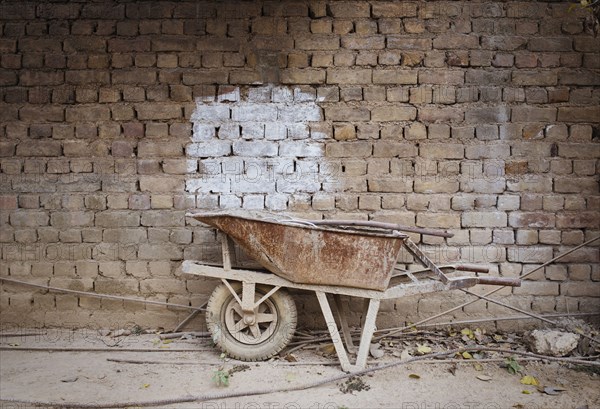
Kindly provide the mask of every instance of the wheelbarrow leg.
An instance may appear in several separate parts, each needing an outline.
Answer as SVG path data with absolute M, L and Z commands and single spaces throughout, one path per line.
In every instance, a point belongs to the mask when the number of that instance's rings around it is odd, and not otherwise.
M 376 319 L 380 304 L 380 299 L 370 299 L 365 321 L 363 325 L 362 332 L 356 364 L 356 369 L 363 369 L 365 368 L 369 352 L 371 342 L 373 334 L 376 328 Z
M 341 365 L 342 369 L 347 372 L 357 371 L 365 368 L 368 356 L 371 341 L 375 328 L 376 318 L 380 304 L 380 300 L 376 299 L 370 299 L 365 321 L 362 332 L 356 364 L 352 365 L 350 362 L 336 323 L 325 292 L 315 291 L 325 319 L 329 332 Z
M 232 239 L 228 235 L 224 233 L 219 233 L 221 241 L 222 249 L 223 268 L 226 270 L 232 270 L 232 264 L 235 263 L 235 252 L 234 243 Z
M 351 371 L 353 368 L 349 360 L 348 355 L 345 349 L 333 315 L 326 294 L 320 291 L 315 291 L 317 297 L 329 332 L 343 371 Z

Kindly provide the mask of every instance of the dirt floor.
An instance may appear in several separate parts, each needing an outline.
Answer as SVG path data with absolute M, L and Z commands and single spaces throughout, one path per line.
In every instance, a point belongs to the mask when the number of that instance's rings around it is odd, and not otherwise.
M 160 340 L 155 333 L 115 337 L 91 331 L 43 330 L 40 335 L 0 337 L 0 408 L 29 408 L 36 401 L 78 406 L 84 404 L 113 404 L 118 407 L 139 405 L 143 402 L 205 396 L 205 400 L 168 405 L 157 401 L 157 406 L 179 408 L 246 408 L 250 409 L 303 408 L 321 409 L 356 408 L 454 409 L 461 408 L 600 408 L 600 377 L 596 371 L 575 368 L 556 362 L 527 361 L 516 357 L 522 369 L 521 374 L 510 374 L 504 364 L 465 359 L 460 363 L 444 363 L 430 360 L 405 364 L 352 379 L 339 380 L 306 390 L 216 399 L 213 394 L 227 394 L 304 385 L 343 374 L 334 355 L 327 355 L 328 346 L 294 352 L 296 363 L 280 359 L 265 362 L 249 363 L 230 360 L 213 347 L 207 338 Z M 417 347 L 409 341 L 386 346 L 384 356 L 379 359 L 370 358 L 370 365 L 400 360 L 401 350 L 413 350 Z M 521 383 L 524 375 L 532 376 L 544 387 L 553 387 L 548 395 L 535 386 Z M 217 386 L 214 377 L 230 371 L 229 386 Z M 85 351 L 57 351 L 64 348 L 89 349 Z M 113 360 L 149 361 L 145 363 L 117 362 Z M 25 348 L 52 348 L 56 350 L 25 350 Z M 434 345 L 432 353 L 443 350 Z M 17 404 L 10 400 L 31 401 Z M 487 354 L 487 358 L 501 355 Z

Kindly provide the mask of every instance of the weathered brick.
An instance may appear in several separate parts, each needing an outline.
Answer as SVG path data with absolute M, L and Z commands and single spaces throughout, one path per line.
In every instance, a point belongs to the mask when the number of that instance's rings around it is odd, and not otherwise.
M 507 227 L 507 214 L 504 212 L 499 212 L 479 211 L 475 212 L 467 211 L 462 213 L 461 219 L 462 223 L 462 227 Z
M 411 158 L 417 156 L 418 150 L 417 146 L 411 143 L 407 143 L 394 141 L 380 141 L 374 144 L 373 151 L 373 157 L 383 157 L 388 158 L 392 157 L 407 158 Z
M 459 191 L 460 187 L 459 182 L 454 180 L 450 180 L 433 176 L 434 177 L 419 177 L 414 180 L 414 192 L 421 193 L 431 194 L 438 193 L 455 193 Z
M 374 177 L 367 180 L 369 192 L 400 193 L 407 193 L 413 191 L 413 181 L 406 178 L 401 179 L 392 177 Z
M 61 156 L 62 152 L 62 149 L 60 141 L 44 140 L 36 140 L 32 141 L 25 141 L 21 142 L 17 145 L 16 152 L 16 156 L 32 156 L 36 157 L 41 156 L 52 156 L 54 157 Z
M 362 141 L 357 141 L 353 142 L 344 142 L 328 143 L 326 146 L 326 156 L 333 157 L 366 157 L 371 155 L 372 150 L 372 146 L 370 142 Z
M 47 226 L 49 223 L 49 217 L 46 212 L 38 211 L 30 211 L 18 210 L 10 213 L 9 217 L 10 223 L 13 227 L 28 227 Z
M 125 5 L 107 4 L 84 4 L 81 10 L 81 18 L 98 19 L 107 19 L 120 20 L 125 17 Z
M 437 144 L 429 143 L 427 144 L 422 144 L 419 149 L 420 156 L 424 158 L 431 159 L 460 159 L 464 158 L 464 153 L 465 149 L 464 145 L 460 144 Z
M 549 86 L 558 84 L 558 79 L 557 72 L 553 71 L 525 71 L 517 70 L 513 71 L 512 78 L 512 82 L 517 85 L 528 85 L 526 86 L 536 85 Z
M 152 39 L 152 50 L 161 52 L 166 51 L 194 51 L 196 47 L 196 39 L 188 36 L 183 36 L 163 35 L 159 37 Z
M 387 48 L 392 49 L 399 49 L 407 51 L 407 50 L 426 51 L 432 49 L 432 40 L 425 38 L 413 38 L 406 36 L 387 36 Z
M 366 17 L 370 17 L 370 4 L 359 1 L 348 2 L 344 1 L 338 1 L 340 2 L 331 3 L 327 5 L 327 7 L 332 16 L 336 18 L 347 18 Z
M 339 104 L 341 105 L 334 105 L 325 107 L 325 119 L 333 121 L 367 121 L 372 118 L 369 109 L 365 107 L 347 106 Z
M 139 120 L 157 120 L 174 119 L 178 119 L 182 117 L 182 111 L 181 107 L 177 104 L 162 104 L 156 103 L 154 104 L 140 104 L 135 106 L 136 115 Z
M 95 213 L 95 225 L 99 227 L 115 228 L 126 227 L 136 227 L 140 226 L 140 216 L 138 212 L 123 211 L 117 210 L 108 210 L 104 211 Z
M 479 38 L 477 35 L 467 34 L 446 34 L 444 35 L 435 37 L 433 41 L 433 47 L 437 49 L 479 49 Z
M 60 106 L 51 105 L 43 106 L 38 106 L 26 105 L 19 110 L 19 119 L 23 121 L 37 121 L 60 122 L 64 121 L 64 115 L 63 108 Z
M 70 70 L 65 72 L 65 82 L 69 84 L 83 85 L 100 84 L 110 84 L 110 75 L 108 71 L 96 70 Z
M 391 70 L 373 70 L 373 84 L 417 84 L 417 72 L 410 70 L 399 70 L 395 69 Z
M 582 212 L 570 212 L 560 213 L 556 215 L 556 228 L 593 228 L 597 229 L 600 225 L 600 218 L 597 212 L 584 211 Z
M 490 36 L 483 35 L 481 38 L 481 47 L 484 49 L 511 51 L 523 48 L 528 42 L 528 40 L 526 37 L 518 36 Z
M 471 69 L 466 71 L 465 79 L 465 83 L 469 84 L 482 85 L 494 85 L 509 84 L 511 77 L 511 72 L 507 70 L 498 70 L 490 71 L 478 69 Z
M 94 213 L 90 211 L 86 212 L 82 211 L 71 211 L 69 212 L 54 212 L 51 214 L 50 223 L 53 227 L 60 229 L 65 229 L 71 227 L 76 227 L 93 226 L 94 220 Z
M 59 71 L 32 71 L 29 70 L 25 71 L 21 71 L 19 76 L 20 84 L 24 86 L 43 86 L 58 85 L 64 83 L 64 76 L 63 72 Z
M 462 71 L 436 70 L 428 70 L 424 71 L 419 71 L 419 84 L 430 84 L 453 85 L 460 85 L 464 83 L 464 74 Z
M 92 122 L 99 121 L 108 121 L 110 118 L 110 110 L 107 106 L 99 105 L 86 105 L 82 106 L 74 106 L 66 108 L 66 122 L 73 122 L 88 121 Z
M 371 120 L 381 122 L 392 121 L 410 121 L 415 119 L 417 115 L 417 109 L 411 106 L 382 106 L 380 107 L 374 107 L 371 111 Z
M 447 228 L 460 228 L 460 215 L 455 213 L 417 213 L 416 225 L 420 227 Z
M 183 156 L 183 148 L 181 143 L 164 142 L 159 142 L 141 141 L 138 145 L 138 157 L 178 157 Z
M 600 85 L 600 74 L 593 72 L 589 71 L 587 72 L 560 72 L 558 79 L 559 84 L 589 86 L 596 86 Z
M 532 51 L 558 52 L 571 51 L 572 49 L 572 39 L 568 37 L 558 37 L 554 38 L 548 37 L 532 37 L 528 42 L 528 49 Z
M 554 191 L 560 193 L 587 193 L 591 194 L 598 193 L 598 182 L 592 178 L 576 178 L 571 177 L 567 178 L 554 178 Z
M 511 120 L 514 122 L 554 122 L 556 119 L 556 108 L 542 108 L 526 106 L 521 106 L 517 107 L 512 108 Z
M 468 109 L 465 113 L 465 122 L 470 123 L 497 123 L 508 122 L 510 118 L 510 108 L 506 106 L 499 106 L 495 107 L 479 108 L 474 108 Z
M 555 225 L 555 215 L 550 213 L 532 212 L 510 212 L 509 217 L 509 225 L 513 227 L 545 228 L 554 227 Z
M 434 122 L 458 122 L 462 121 L 464 116 L 464 112 L 465 112 L 463 108 L 445 107 L 433 107 L 426 106 L 418 108 L 418 120 L 429 123 Z
M 156 72 L 151 69 L 137 69 L 135 70 L 117 70 L 113 71 L 111 76 L 113 84 L 129 84 L 133 85 L 140 84 L 147 85 L 156 83 Z
M 586 283 L 569 282 L 565 283 L 560 283 L 561 295 L 575 297 L 600 297 L 600 283 Z
M 282 70 L 280 75 L 280 80 L 282 84 L 321 84 L 325 83 L 326 79 L 326 72 L 322 70 L 305 68 L 303 69 L 290 69 Z
M 370 84 L 372 80 L 372 70 L 368 69 L 327 69 L 327 84 Z
M 343 48 L 357 50 L 370 50 L 381 49 L 385 48 L 385 37 L 380 35 L 366 36 L 358 35 L 354 35 L 350 34 L 342 37 L 341 40 L 341 44 Z
M 187 156 L 192 157 L 213 157 L 226 156 L 231 153 L 231 142 L 224 140 L 217 141 L 205 142 L 194 143 L 187 145 L 185 149 Z
M 184 72 L 182 82 L 186 85 L 208 84 L 217 83 L 227 83 L 228 75 L 226 71 L 222 70 L 196 70 L 192 72 Z
M 97 51 L 101 52 L 106 50 L 106 41 L 103 37 L 85 36 L 70 36 L 65 39 L 63 46 L 64 51 L 69 52 L 69 53 L 83 51 L 87 52 L 92 51 Z
M 141 260 L 181 260 L 183 256 L 183 253 L 180 246 L 174 244 L 166 243 L 160 244 L 142 244 L 139 246 L 138 257 Z
M 598 118 L 600 118 L 600 106 L 589 106 L 587 107 L 558 107 L 558 116 L 557 120 L 560 122 L 597 122 Z
M 323 119 L 321 109 L 313 103 L 295 103 L 297 104 L 283 106 L 279 108 L 278 117 L 279 121 L 297 123 L 307 121 L 319 121 Z
M 377 2 L 372 5 L 372 16 L 376 18 L 389 17 L 417 17 L 417 3 L 399 2 Z
M 310 142 L 302 141 L 289 141 L 287 142 L 281 142 L 279 145 L 279 155 L 282 156 L 305 157 L 319 157 L 324 156 L 325 150 L 324 145 L 319 143 Z

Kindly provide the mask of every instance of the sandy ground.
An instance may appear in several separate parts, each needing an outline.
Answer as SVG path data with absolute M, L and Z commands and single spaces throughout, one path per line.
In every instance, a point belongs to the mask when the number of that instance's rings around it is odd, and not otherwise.
M 176 340 L 171 342 L 160 341 L 156 335 L 148 334 L 114 338 L 100 335 L 94 331 L 69 331 L 47 330 L 46 334 L 37 336 L 0 337 L 0 408 L 29 408 L 31 404 L 11 404 L 10 399 L 78 404 L 93 403 L 114 403 L 125 407 L 128 403 L 221 393 L 244 392 L 276 387 L 296 386 L 342 374 L 335 356 L 324 356 L 315 350 L 295 352 L 298 362 L 291 364 L 285 361 L 245 363 L 225 358 L 205 339 Z M 559 363 L 522 362 L 523 374 L 535 376 L 542 385 L 566 389 L 556 395 L 548 395 L 520 382 L 521 376 L 510 374 L 496 363 L 484 363 L 477 369 L 471 360 L 467 364 L 412 363 L 362 376 L 365 389 L 347 394 L 341 391 L 345 381 L 330 383 L 309 390 L 180 403 L 167 406 L 175 408 L 242 409 L 310 408 L 314 409 L 361 408 L 447 409 L 468 408 L 600 408 L 600 377 L 591 371 L 573 370 Z M 248 365 L 247 369 L 231 374 L 229 387 L 217 386 L 211 378 L 219 368 L 226 370 L 240 365 Z M 24 347 L 77 348 L 106 348 L 110 351 L 59 352 L 15 350 Z M 140 364 L 115 362 L 107 359 L 143 360 L 155 362 Z M 371 364 L 396 360 L 389 352 L 379 360 L 370 359 Z M 144 348 L 154 352 L 125 352 L 124 348 Z M 192 351 L 175 352 L 181 349 Z

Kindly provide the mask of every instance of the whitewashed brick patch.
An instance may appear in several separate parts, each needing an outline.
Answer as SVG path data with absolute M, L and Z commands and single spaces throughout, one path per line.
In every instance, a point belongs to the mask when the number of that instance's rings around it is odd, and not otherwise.
M 244 89 L 230 87 L 216 96 L 202 96 L 196 99 L 196 108 L 192 115 L 193 131 L 191 141 L 186 147 L 186 156 L 193 163 L 186 177 L 186 191 L 198 195 L 199 208 L 242 208 L 255 210 L 266 209 L 273 211 L 286 210 L 292 195 L 312 195 L 336 183 L 333 169 L 335 165 L 325 158 L 325 137 L 320 126 L 324 118 L 322 109 L 316 102 L 316 93 L 305 92 L 296 87 L 263 86 Z

